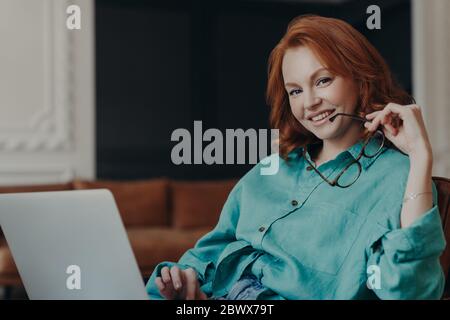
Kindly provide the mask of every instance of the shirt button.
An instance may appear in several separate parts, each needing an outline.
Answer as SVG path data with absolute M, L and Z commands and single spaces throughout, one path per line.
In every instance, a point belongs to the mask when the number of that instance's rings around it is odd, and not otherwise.
M 298 205 L 298 201 L 296 200 L 292 200 L 291 202 L 292 206 L 297 206 Z
M 306 170 L 310 171 L 313 170 L 312 166 L 308 166 L 307 165 Z
M 266 228 L 261 226 L 258 230 L 260 231 L 258 232 L 263 232 L 265 229 Z

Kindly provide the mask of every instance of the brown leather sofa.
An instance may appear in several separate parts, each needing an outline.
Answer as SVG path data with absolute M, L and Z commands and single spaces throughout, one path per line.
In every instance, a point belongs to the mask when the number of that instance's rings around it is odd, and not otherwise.
M 113 193 L 135 255 L 143 277 L 149 277 L 157 263 L 163 261 L 177 261 L 186 250 L 192 247 L 199 238 L 213 228 L 217 222 L 222 207 L 229 193 L 237 180 L 187 182 L 188 181 L 173 181 L 163 178 L 149 180 L 131 181 L 89 181 L 77 180 L 64 184 L 26 186 L 0 187 L 0 193 L 73 190 L 107 188 Z M 5 239 L 0 230 L 0 287 L 17 286 L 21 285 L 20 277 Z
M 0 187 L 0 193 L 70 190 L 106 188 L 113 193 L 124 223 L 139 266 L 144 277 L 149 277 L 157 263 L 163 261 L 177 261 L 186 250 L 192 247 L 199 238 L 212 229 L 217 222 L 221 209 L 229 193 L 238 180 L 210 181 L 201 181 L 195 182 L 170 180 L 165 178 L 147 180 L 133 181 L 90 181 L 76 180 L 65 184 L 15 187 Z M 0 231 L 0 286 L 21 286 L 21 281 L 10 252 L 5 240 Z M 433 177 L 439 192 L 439 206 L 447 242 L 450 243 L 450 179 Z M 448 275 L 450 266 L 450 246 L 448 245 L 440 260 L 447 278 L 447 287 L 443 298 L 450 299 L 450 280 Z

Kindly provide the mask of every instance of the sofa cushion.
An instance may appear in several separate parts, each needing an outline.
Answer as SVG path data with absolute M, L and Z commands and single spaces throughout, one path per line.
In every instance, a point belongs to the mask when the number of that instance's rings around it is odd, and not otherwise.
M 214 227 L 218 221 L 222 208 L 233 186 L 238 182 L 235 178 L 231 180 L 213 181 L 174 181 L 171 183 L 172 213 L 172 223 L 175 228 L 185 228 Z
M 168 179 L 160 178 L 162 179 L 156 179 L 129 181 L 115 181 L 101 180 L 91 181 L 75 180 L 73 183 L 75 189 L 99 189 L 104 188 L 110 190 L 113 194 L 125 226 L 167 226 L 169 222 L 168 211 Z
M 187 230 L 175 230 L 171 228 L 163 227 L 149 227 L 145 228 L 139 227 L 134 227 L 127 229 L 128 236 L 139 266 L 142 271 L 147 270 L 151 270 L 159 263 L 165 261 L 170 261 L 177 262 L 186 251 L 194 246 L 198 239 L 211 230 L 210 228 L 202 228 Z

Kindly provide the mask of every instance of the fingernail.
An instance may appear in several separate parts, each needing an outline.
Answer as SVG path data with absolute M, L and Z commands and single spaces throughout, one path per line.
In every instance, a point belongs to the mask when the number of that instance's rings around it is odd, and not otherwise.
M 177 289 L 177 290 L 181 288 L 181 283 L 180 282 L 176 282 L 175 285 L 175 289 Z

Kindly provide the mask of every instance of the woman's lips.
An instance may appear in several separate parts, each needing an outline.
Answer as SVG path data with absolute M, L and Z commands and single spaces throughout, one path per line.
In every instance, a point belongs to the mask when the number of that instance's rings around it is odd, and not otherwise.
M 312 120 L 308 120 L 312 123 L 312 125 L 317 127 L 322 125 L 329 121 L 328 119 L 335 113 L 336 109 L 334 109 L 328 116 L 318 121 L 315 121 L 311 119 Z

